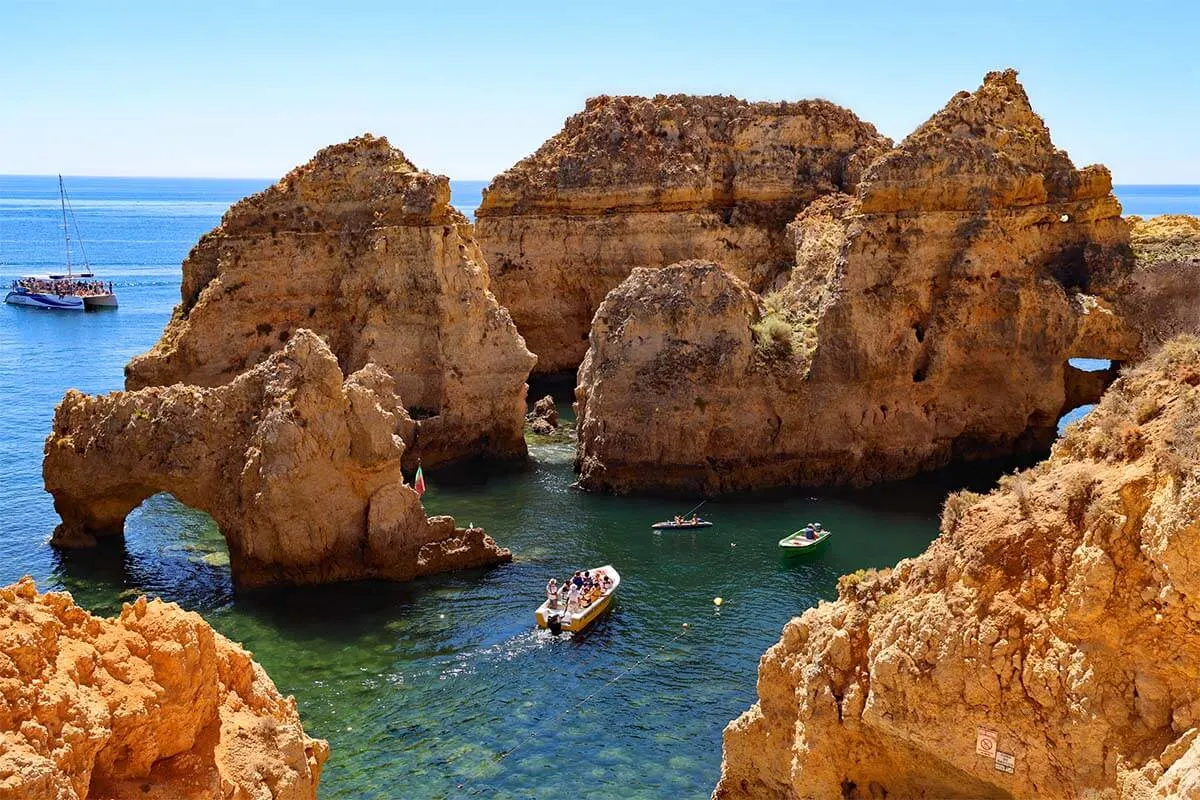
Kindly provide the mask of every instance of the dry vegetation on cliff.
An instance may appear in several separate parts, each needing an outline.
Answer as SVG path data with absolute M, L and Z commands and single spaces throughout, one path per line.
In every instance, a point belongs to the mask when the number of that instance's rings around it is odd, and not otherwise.
M 1200 338 L 1176 340 L 1116 382 L 1095 411 L 1068 431 L 1045 463 L 1007 478 L 989 495 L 959 494 L 947 499 L 940 538 L 924 554 L 885 572 L 844 577 L 836 603 L 824 603 L 790 623 L 760 664 L 759 703 L 727 728 L 723 769 L 715 798 L 975 797 L 1194 796 L 1200 771 L 1200 613 L 1200 359 Z M 1013 774 L 1002 772 L 975 749 L 978 729 L 996 732 L 999 750 L 1016 758 Z
M 477 237 L 491 267 L 497 293 L 539 359 L 539 373 L 576 368 L 586 351 L 589 324 L 606 294 L 637 268 L 658 268 L 688 260 L 716 261 L 755 288 L 762 291 L 788 270 L 794 259 L 786 228 L 797 212 L 822 195 L 852 191 L 866 165 L 892 143 L 850 111 L 823 100 L 755 104 L 731 97 L 663 96 L 652 97 L 596 97 L 536 152 L 492 180 L 478 211 Z

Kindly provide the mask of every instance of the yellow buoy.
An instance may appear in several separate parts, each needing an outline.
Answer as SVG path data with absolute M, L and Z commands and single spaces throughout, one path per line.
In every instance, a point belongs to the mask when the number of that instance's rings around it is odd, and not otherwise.
M 713 602 L 715 606 L 720 606 L 724 603 L 723 598 L 722 598 L 718 596 L 714 598 Z

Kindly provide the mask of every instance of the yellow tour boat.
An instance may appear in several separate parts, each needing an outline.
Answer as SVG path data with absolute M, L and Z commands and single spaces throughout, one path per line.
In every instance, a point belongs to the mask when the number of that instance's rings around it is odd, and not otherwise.
M 586 628 L 610 607 L 621 580 L 620 575 L 611 564 L 589 570 L 590 575 L 595 579 L 602 580 L 607 576 L 611 581 L 609 587 L 585 605 L 574 606 L 564 601 L 559 597 L 549 598 L 536 610 L 535 615 L 537 626 L 557 634 L 562 631 L 579 632 Z

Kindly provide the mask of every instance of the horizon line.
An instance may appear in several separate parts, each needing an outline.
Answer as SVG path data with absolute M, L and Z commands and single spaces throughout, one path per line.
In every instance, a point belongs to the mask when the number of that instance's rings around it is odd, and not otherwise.
M 39 178 L 37 177 L 55 178 L 60 175 L 65 178 L 92 178 L 137 179 L 188 180 L 248 180 L 277 182 L 282 179 L 283 175 L 274 178 L 261 176 L 213 176 L 191 175 L 124 175 L 102 174 L 62 173 L 34 173 L 4 172 L 0 171 L 0 177 Z M 461 178 L 446 176 L 449 180 L 462 181 L 490 182 L 495 176 L 484 178 Z M 1166 185 L 1188 185 L 1186 184 L 1162 184 Z
M 0 172 L 0 178 L 14 177 L 19 178 L 55 178 L 60 175 L 65 178 L 94 178 L 117 179 L 186 180 L 235 181 L 268 181 L 274 184 L 285 176 L 274 178 L 259 176 L 208 176 L 186 175 L 125 175 L 101 174 L 43 173 Z M 1190 187 L 1200 187 L 1200 183 L 1181 183 L 1135 182 L 1122 183 L 1112 182 L 1113 187 L 1121 186 Z M 487 183 L 493 180 L 495 176 L 487 178 L 464 178 L 445 176 L 452 181 L 465 181 Z

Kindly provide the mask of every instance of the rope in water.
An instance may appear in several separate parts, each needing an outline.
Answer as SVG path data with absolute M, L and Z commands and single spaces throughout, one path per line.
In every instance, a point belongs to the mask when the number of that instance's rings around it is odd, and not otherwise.
M 550 726 L 556 726 L 563 718 L 577 711 L 622 678 L 665 650 L 688 633 L 689 629 L 685 623 L 679 633 L 625 669 L 570 707 L 559 713 L 546 724 Z M 515 746 L 494 759 L 493 764 L 499 764 L 539 736 L 540 725 L 535 725 L 526 737 Z M 458 783 L 457 790 L 464 790 L 466 783 Z M 468 790 L 468 794 L 478 794 L 476 790 Z M 476 772 L 484 766 L 476 767 Z

